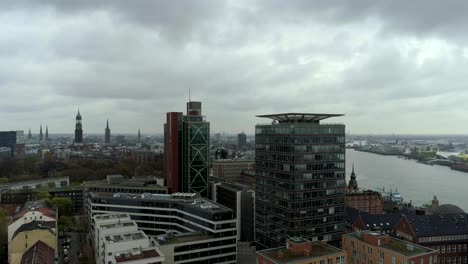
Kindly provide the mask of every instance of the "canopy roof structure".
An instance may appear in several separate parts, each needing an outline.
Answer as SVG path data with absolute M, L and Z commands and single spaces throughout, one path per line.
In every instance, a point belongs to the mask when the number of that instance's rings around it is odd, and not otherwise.
M 265 118 L 269 118 L 279 122 L 318 122 L 321 120 L 326 119 L 331 117 L 335 117 L 344 116 L 343 114 L 327 114 L 307 113 L 280 113 L 280 114 L 258 115 L 256 116 L 258 117 Z

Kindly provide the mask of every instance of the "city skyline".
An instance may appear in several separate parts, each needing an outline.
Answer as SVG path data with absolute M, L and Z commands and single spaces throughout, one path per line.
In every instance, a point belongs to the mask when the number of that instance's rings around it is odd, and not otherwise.
M 54 132 L 67 132 L 73 129 L 73 115 L 79 106 L 84 116 L 84 132 L 101 132 L 107 118 L 112 121 L 113 130 L 127 132 L 139 127 L 148 133 L 161 133 L 166 112 L 174 111 L 188 100 L 190 88 L 193 100 L 204 102 L 206 116 L 212 121 L 212 130 L 252 133 L 257 120 L 254 115 L 281 112 L 333 112 L 346 113 L 346 117 L 336 121 L 345 123 L 352 133 L 369 134 L 400 133 L 462 134 L 468 130 L 462 108 L 468 96 L 462 79 L 467 70 L 466 40 L 461 33 L 467 25 L 468 2 L 459 1 L 449 6 L 439 1 L 381 2 L 364 0 L 357 3 L 296 1 L 287 5 L 280 1 L 195 1 L 187 3 L 183 10 L 174 2 L 140 1 L 136 4 L 125 1 L 81 1 L 74 4 L 62 1 L 28 1 L 2 3 L 0 14 L 4 30 L 0 37 L 0 52 L 4 61 L 0 79 L 2 120 L 0 129 L 28 129 L 47 123 Z

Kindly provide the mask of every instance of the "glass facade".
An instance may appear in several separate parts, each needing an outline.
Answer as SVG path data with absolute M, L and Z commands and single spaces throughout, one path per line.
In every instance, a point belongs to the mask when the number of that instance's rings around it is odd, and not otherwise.
M 270 248 L 283 246 L 289 237 L 303 237 L 313 241 L 325 240 L 338 243 L 344 230 L 345 182 L 345 126 L 340 124 L 336 125 L 319 124 L 318 122 L 304 122 L 290 121 L 256 126 L 256 228 L 256 241 L 265 248 Z
M 208 197 L 209 193 L 209 168 L 210 170 L 209 161 L 209 123 L 201 121 L 193 121 L 187 120 L 184 124 L 184 128 L 186 143 L 184 146 L 186 149 L 185 153 L 186 157 L 185 160 L 187 161 L 185 171 L 185 181 L 184 183 L 186 192 L 197 193 L 203 197 Z

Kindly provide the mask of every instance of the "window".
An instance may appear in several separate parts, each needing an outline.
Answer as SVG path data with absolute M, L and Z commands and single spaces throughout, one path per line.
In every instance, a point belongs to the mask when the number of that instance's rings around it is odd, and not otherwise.
M 396 260 L 395 256 L 392 256 L 391 258 L 391 262 L 392 264 L 396 264 Z

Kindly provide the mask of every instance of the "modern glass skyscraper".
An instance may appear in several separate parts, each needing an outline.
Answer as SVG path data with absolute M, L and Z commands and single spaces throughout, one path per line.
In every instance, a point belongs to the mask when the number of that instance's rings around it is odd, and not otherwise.
M 265 248 L 279 247 L 285 244 L 286 239 L 293 237 L 303 237 L 313 241 L 327 240 L 338 244 L 345 229 L 344 221 L 345 193 L 345 126 L 341 124 L 321 124 L 320 120 L 341 115 L 334 114 L 317 114 L 287 113 L 285 114 L 263 115 L 258 117 L 270 118 L 274 121 L 269 124 L 260 124 L 256 126 L 256 203 L 256 241 Z
M 201 110 L 201 102 L 194 102 L 192 101 L 187 103 L 187 115 L 177 112 L 173 112 L 167 113 L 167 121 L 164 127 L 165 135 L 165 171 L 168 187 L 170 193 L 181 192 L 186 192 L 197 193 L 203 197 L 209 197 L 209 170 L 210 172 L 209 147 L 210 123 L 206 122 Z

